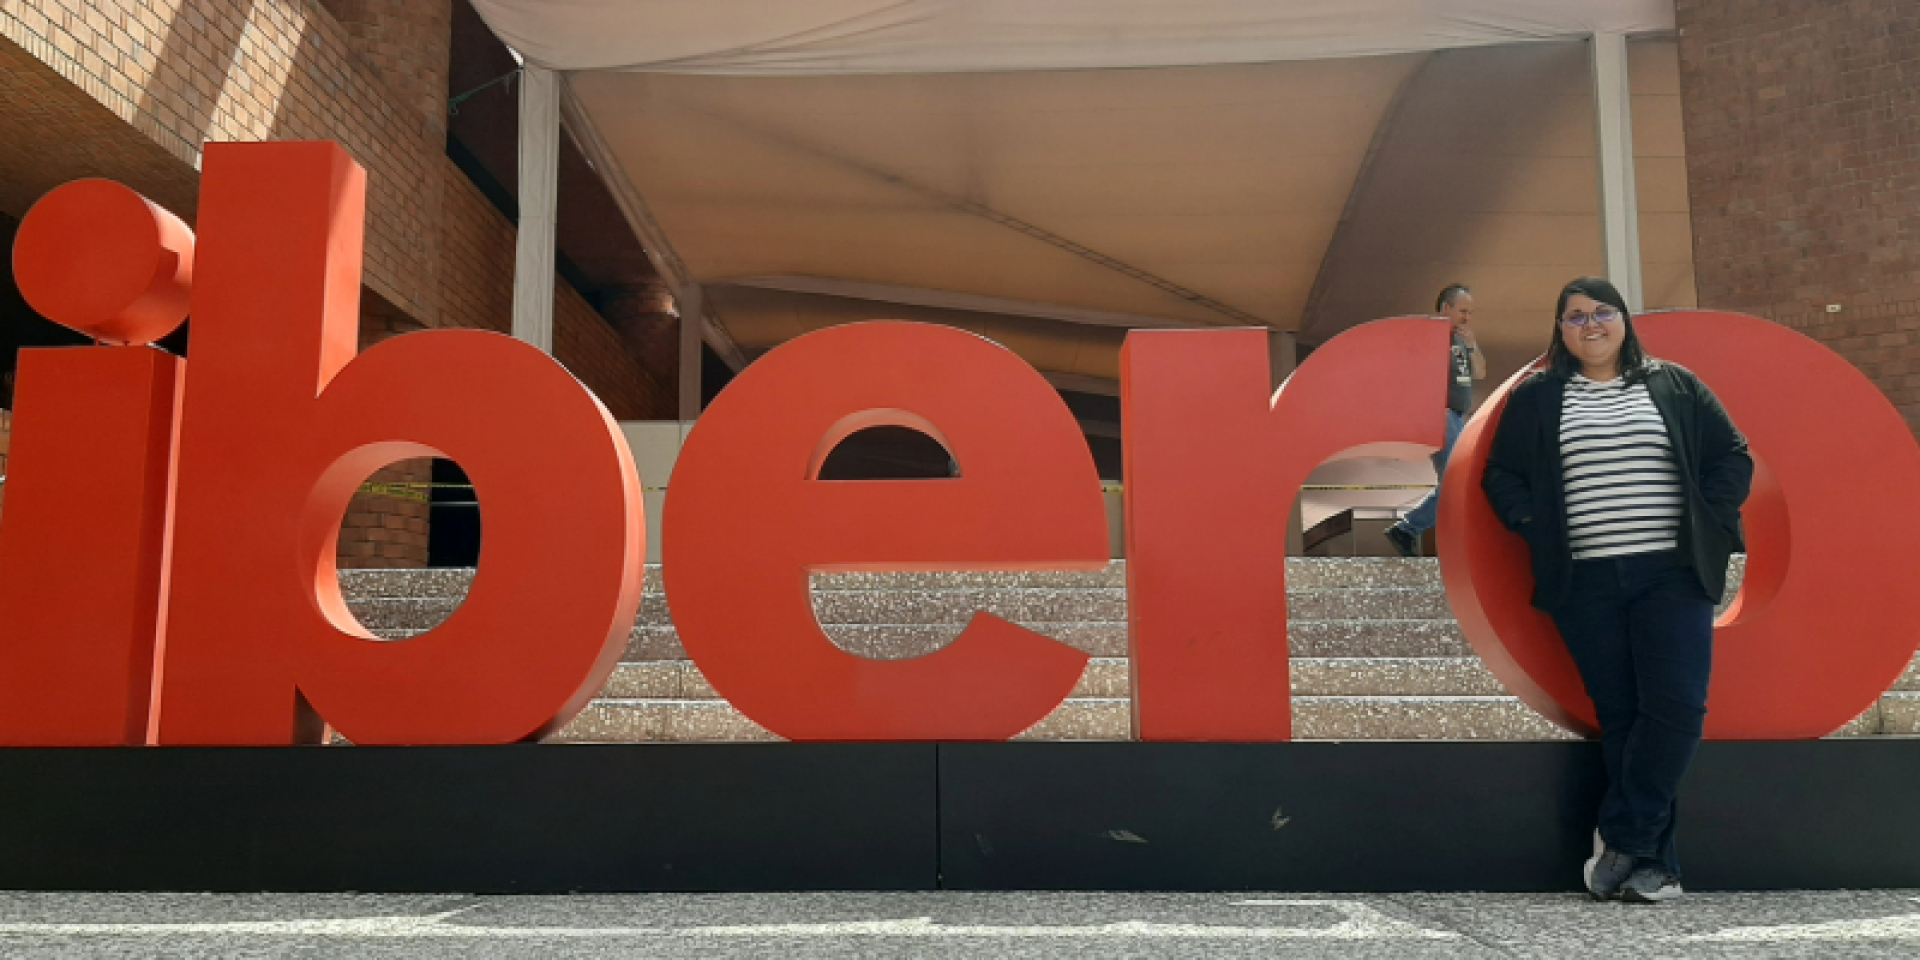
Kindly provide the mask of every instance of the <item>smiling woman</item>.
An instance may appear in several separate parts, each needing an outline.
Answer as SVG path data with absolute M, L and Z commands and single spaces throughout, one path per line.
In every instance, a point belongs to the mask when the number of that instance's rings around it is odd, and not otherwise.
M 1586 278 L 1569 283 L 1561 292 L 1556 310 L 1556 335 L 1550 343 L 1547 356 L 1548 367 L 1564 378 L 1580 375 L 1597 382 L 1607 382 L 1621 376 L 1631 381 L 1643 379 L 1649 370 L 1649 359 L 1633 329 L 1631 318 L 1617 289 L 1609 281 Z
M 1641 348 L 1624 297 L 1606 280 L 1584 278 L 1565 285 L 1558 299 L 1546 368 L 1516 388 L 1496 431 L 1484 478 L 1485 491 L 1500 520 L 1529 543 L 1535 580 L 1534 605 L 1550 614 L 1596 708 L 1609 784 L 1599 811 L 1593 857 L 1585 863 L 1584 884 L 1595 899 L 1667 900 L 1682 892 L 1674 832 L 1678 786 L 1702 738 L 1711 668 L 1714 606 L 1724 594 L 1729 553 L 1741 548 L 1740 509 L 1752 484 L 1753 464 L 1745 440 L 1707 386 L 1684 368 L 1653 359 Z

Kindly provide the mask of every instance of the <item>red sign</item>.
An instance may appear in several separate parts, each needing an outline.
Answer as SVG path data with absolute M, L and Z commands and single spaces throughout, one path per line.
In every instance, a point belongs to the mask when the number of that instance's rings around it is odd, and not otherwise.
M 22 222 L 14 258 L 20 288 L 40 312 L 111 346 L 22 351 L 5 523 L 0 525 L 0 745 L 287 744 L 318 741 L 328 724 L 359 744 L 498 743 L 535 739 L 567 722 L 606 684 L 639 606 L 643 530 L 639 479 L 619 431 L 598 401 L 548 355 L 506 336 L 439 330 L 392 339 L 356 357 L 365 174 L 332 143 L 209 144 L 195 238 L 178 220 L 119 185 L 85 180 L 50 193 Z M 1040 720 L 1066 698 L 1087 663 L 1081 653 L 984 613 L 947 649 L 912 661 L 872 661 L 840 651 L 819 629 L 808 598 L 809 571 L 1100 569 L 1108 560 L 1099 483 L 1073 417 L 1041 376 L 1005 349 L 958 330 L 907 323 L 862 323 L 806 335 L 757 360 L 710 407 L 686 441 L 665 509 L 664 572 L 675 623 L 694 663 L 739 710 L 776 733 L 798 740 L 1004 739 Z M 1358 327 L 1323 346 L 1271 397 L 1264 331 L 1136 331 L 1123 351 L 1132 669 L 1139 736 L 1155 740 L 1284 740 L 1290 738 L 1284 545 L 1287 511 L 1312 468 L 1335 457 L 1429 450 L 1441 441 L 1443 324 L 1393 319 Z M 1641 318 L 1647 344 L 1707 378 L 1751 439 L 1761 467 L 1748 517 L 1753 554 L 1743 595 L 1719 626 L 1709 737 L 1814 737 L 1831 732 L 1871 705 L 1910 662 L 1920 638 L 1899 604 L 1917 569 L 1895 526 L 1861 514 L 1920 490 L 1920 446 L 1886 400 L 1853 368 L 1813 341 L 1750 316 L 1696 312 Z M 377 641 L 346 611 L 334 567 L 334 539 L 349 498 L 368 474 L 392 461 L 424 455 L 460 461 L 487 507 L 483 562 L 466 601 L 445 625 L 411 641 Z M 1557 723 L 1590 730 L 1591 708 L 1548 620 L 1528 607 L 1524 545 L 1494 522 L 1477 485 L 1504 390 L 1476 415 L 1453 458 L 1442 506 L 1442 569 L 1464 631 L 1503 682 Z M 942 442 L 962 468 L 953 480 L 819 482 L 818 468 L 839 439 L 880 424 L 911 426 Z M 193 314 L 192 363 L 146 347 Z

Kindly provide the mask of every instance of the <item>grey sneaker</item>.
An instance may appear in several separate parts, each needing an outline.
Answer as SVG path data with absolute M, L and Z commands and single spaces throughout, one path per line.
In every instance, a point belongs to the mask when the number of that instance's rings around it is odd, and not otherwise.
M 1586 888 L 1593 899 L 1600 901 L 1615 899 L 1620 896 L 1622 887 L 1634 873 L 1634 858 L 1606 846 L 1596 829 L 1594 837 L 1594 855 L 1585 862 L 1583 874 Z
M 1385 532 L 1386 537 L 1402 557 L 1411 558 L 1420 556 L 1418 539 L 1412 532 L 1397 522 L 1388 527 Z
M 1661 867 L 1649 865 L 1635 869 L 1620 888 L 1621 899 L 1628 902 L 1653 904 L 1671 901 L 1683 895 L 1684 891 L 1679 879 L 1669 874 Z

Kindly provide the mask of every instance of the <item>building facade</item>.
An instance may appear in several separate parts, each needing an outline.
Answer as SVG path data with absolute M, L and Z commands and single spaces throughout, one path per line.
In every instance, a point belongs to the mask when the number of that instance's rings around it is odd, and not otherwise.
M 1789 0 L 1680 0 L 1676 3 L 1699 299 L 1706 306 L 1755 314 L 1791 327 L 1835 349 L 1873 380 L 1915 428 L 1920 428 L 1920 7 L 1897 0 Z
M 441 328 L 510 329 L 516 228 L 513 221 L 451 157 L 448 104 L 456 7 L 454 0 L 212 0 L 9 0 L 0 6 L 0 235 L 8 241 L 30 204 L 61 183 L 89 176 L 119 180 L 193 224 L 202 144 L 208 141 L 328 139 L 339 141 L 370 174 L 362 316 L 362 347 L 406 331 Z M 574 283 L 563 278 L 555 290 L 555 356 L 599 396 L 617 419 L 671 418 L 671 369 L 650 368 L 640 353 Z M 424 565 L 427 560 L 427 507 L 422 500 L 392 490 L 358 500 L 346 521 L 341 558 L 354 566 Z M 67 339 L 34 323 L 8 281 L 0 301 L 11 335 L 0 370 L 12 372 L 14 348 Z M 430 476 L 424 461 L 398 464 L 371 479 L 384 484 L 423 482 Z

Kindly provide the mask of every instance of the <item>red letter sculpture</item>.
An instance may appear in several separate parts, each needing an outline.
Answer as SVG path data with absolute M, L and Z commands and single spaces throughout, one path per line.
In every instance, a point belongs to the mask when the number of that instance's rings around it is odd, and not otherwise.
M 1718 624 L 1706 736 L 1718 740 L 1811 738 L 1831 734 L 1871 706 L 1912 661 L 1920 637 L 1905 601 L 1920 572 L 1904 527 L 1869 515 L 1876 505 L 1908 503 L 1920 489 L 1920 452 L 1906 423 L 1866 377 L 1830 350 L 1782 326 L 1752 317 L 1718 312 L 1677 312 L 1639 317 L 1635 326 L 1651 354 L 1686 365 L 1710 385 L 1749 440 L 1759 469 L 1744 515 L 1750 556 L 1743 591 Z M 1595 731 L 1594 709 L 1550 619 L 1528 605 L 1532 585 L 1523 542 L 1500 527 L 1479 488 L 1491 435 L 1506 397 L 1523 372 L 1487 401 L 1458 442 L 1443 493 L 1439 526 L 1443 574 L 1462 629 L 1497 677 L 1533 708 L 1576 733 Z
M 1286 522 L 1299 489 L 1318 464 L 1341 457 L 1421 454 L 1437 448 L 1444 438 L 1444 378 L 1439 371 L 1449 333 L 1444 322 L 1400 319 L 1374 322 L 1344 332 L 1316 351 L 1270 400 L 1267 331 L 1133 331 L 1122 348 L 1130 630 L 1137 735 L 1144 740 L 1284 741 L 1292 737 L 1285 557 Z
M 192 296 L 193 341 L 180 438 L 171 604 L 165 635 L 159 741 L 178 744 L 287 744 L 319 735 L 311 709 L 357 744 L 503 743 L 537 737 L 564 723 L 600 689 L 622 650 L 638 605 L 642 566 L 641 496 L 631 457 L 604 407 L 553 359 L 511 338 L 483 332 L 443 331 L 397 337 L 356 358 L 365 174 L 333 143 L 209 144 L 201 193 L 198 273 Z M 450 457 L 465 467 L 486 513 L 481 563 L 469 597 L 444 625 L 416 639 L 383 643 L 365 631 L 345 608 L 333 565 L 338 529 L 348 501 L 370 472 L 396 460 L 423 456 Z
M 26 349 L 20 355 L 12 465 L 0 538 L 0 745 L 87 746 L 143 744 L 148 738 L 153 670 L 164 586 L 177 388 L 184 361 L 143 345 L 170 333 L 185 316 L 194 254 L 192 233 L 177 218 L 116 183 L 87 179 L 61 187 L 37 203 L 20 225 L 14 255 L 14 273 L 23 296 L 45 317 L 117 347 Z
M 795 740 L 993 740 L 1009 738 L 1046 716 L 1069 694 L 1086 667 L 1086 655 L 982 612 L 953 644 L 927 656 L 895 662 L 864 659 L 835 647 L 813 615 L 810 571 L 884 571 L 1102 569 L 1110 558 L 1098 476 L 1074 419 L 1051 387 L 1014 354 L 973 334 L 937 326 L 879 321 L 831 328 L 796 339 L 755 362 L 707 409 L 687 440 L 669 486 L 663 530 L 663 568 L 672 616 L 688 653 L 713 686 L 750 719 Z M 819 481 L 818 470 L 833 446 L 857 430 L 880 425 L 911 426 L 939 440 L 960 466 L 960 478 L 931 480 Z

